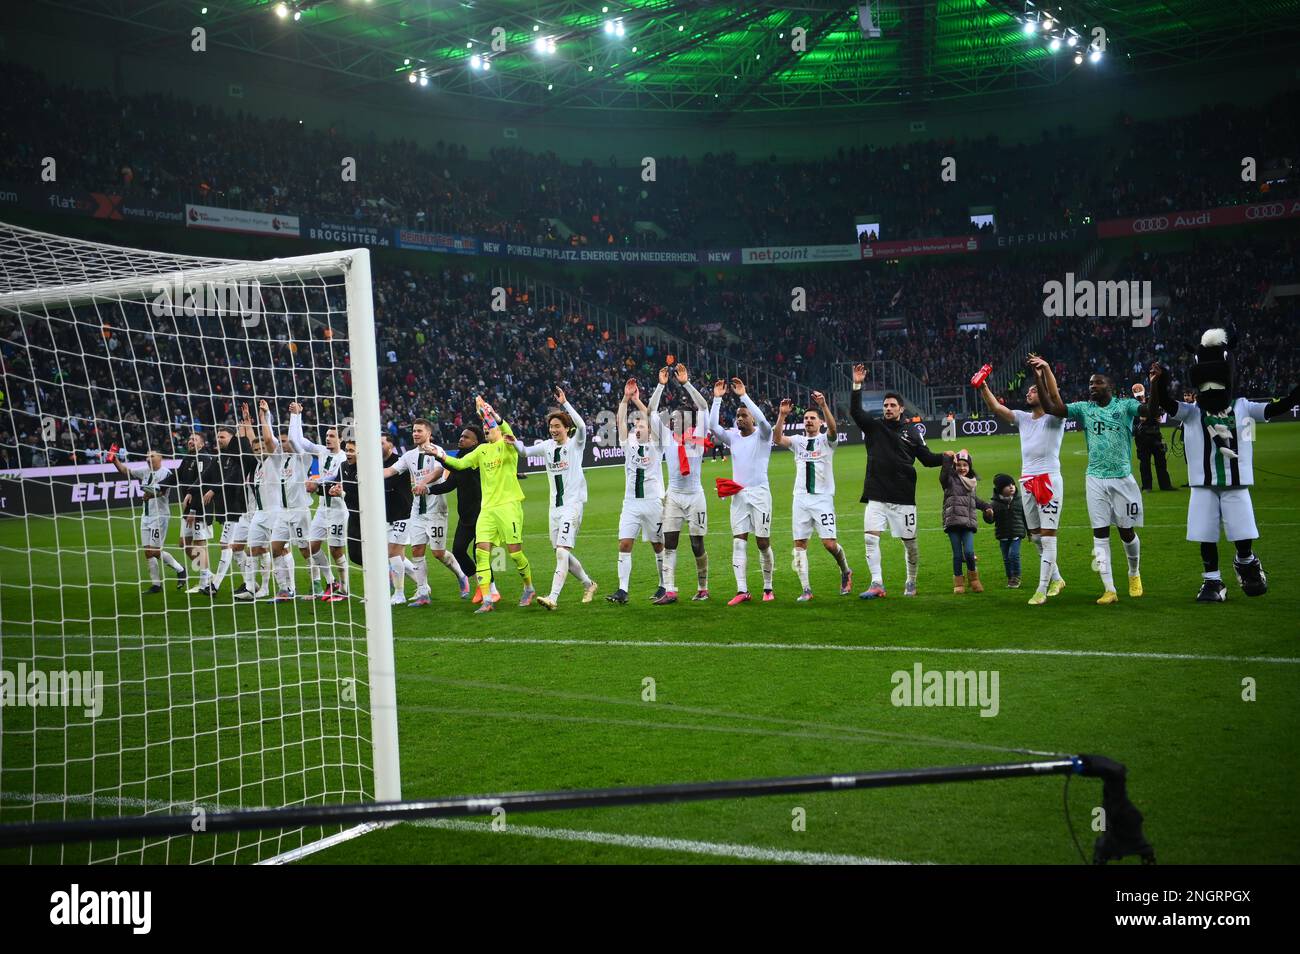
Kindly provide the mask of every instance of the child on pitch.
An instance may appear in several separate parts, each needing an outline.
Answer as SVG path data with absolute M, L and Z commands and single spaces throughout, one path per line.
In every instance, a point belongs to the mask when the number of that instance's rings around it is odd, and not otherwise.
M 976 495 L 977 477 L 970 454 L 966 449 L 961 449 L 953 458 L 945 455 L 940 472 L 940 482 L 944 492 L 943 513 L 944 532 L 949 536 L 953 554 L 953 593 L 964 594 L 967 588 L 976 593 L 983 592 L 983 587 L 978 575 L 974 551 L 974 536 L 978 526 L 979 511 L 991 511 L 992 504 L 982 500 Z
M 1019 588 L 1021 583 L 1021 567 L 1020 554 L 1021 542 L 1027 534 L 1027 525 L 1025 520 L 1020 489 L 1011 475 L 1000 473 L 995 476 L 993 482 L 995 493 L 991 502 L 992 508 L 984 512 L 985 520 L 995 526 L 995 534 L 1000 546 L 1009 588 Z

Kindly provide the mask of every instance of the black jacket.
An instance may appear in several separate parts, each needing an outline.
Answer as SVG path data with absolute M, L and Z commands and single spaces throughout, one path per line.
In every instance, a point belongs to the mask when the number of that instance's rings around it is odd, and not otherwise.
M 1000 540 L 1007 539 L 1024 539 L 1028 534 L 1022 505 L 1021 488 L 1017 485 L 1015 492 L 1010 498 L 995 492 L 991 499 L 991 503 L 994 516 L 992 522 L 995 526 L 995 538 Z
M 1148 403 L 1144 401 L 1141 405 L 1138 416 L 1134 423 L 1134 434 L 1136 443 L 1145 447 L 1154 447 L 1164 442 L 1158 417 L 1151 413 Z
M 205 478 L 211 478 L 210 465 L 212 461 L 212 456 L 204 452 L 183 457 L 176 476 L 178 491 L 178 500 L 183 504 L 183 514 L 194 514 L 201 517 L 205 515 L 205 508 L 202 498 L 207 490 L 216 488 L 206 483 Z M 186 495 L 190 498 L 188 506 L 184 506 Z
M 385 479 L 385 521 L 391 523 L 409 519 L 412 499 L 409 474 L 395 474 Z M 392 467 L 399 459 L 399 455 L 394 453 L 384 460 L 384 468 Z
M 245 438 L 237 436 L 224 450 L 219 450 L 215 458 L 217 474 L 213 482 L 214 497 L 207 509 L 223 523 L 230 519 L 236 519 L 246 511 L 246 483 L 256 469 L 258 462 L 250 444 Z
M 430 487 L 428 492 L 435 495 L 446 494 L 456 490 L 458 520 L 462 523 L 477 521 L 481 508 L 481 473 L 476 469 L 458 471 L 448 469 L 449 477 Z
M 345 460 L 340 469 L 340 480 L 343 490 L 344 500 L 352 520 L 359 519 L 359 489 L 357 469 L 356 465 Z
M 916 474 L 914 462 L 918 460 L 926 467 L 942 466 L 944 456 L 930 451 L 915 424 L 901 420 L 891 422 L 868 415 L 862 407 L 862 389 L 852 391 L 851 416 L 862 431 L 866 445 L 867 464 L 861 503 L 873 501 L 906 505 L 915 505 Z

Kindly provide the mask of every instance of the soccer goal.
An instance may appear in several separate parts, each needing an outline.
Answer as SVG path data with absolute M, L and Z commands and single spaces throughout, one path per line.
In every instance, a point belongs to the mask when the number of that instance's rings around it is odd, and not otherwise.
M 27 849 L 0 858 L 9 862 L 250 862 L 292 858 L 355 832 L 336 825 L 270 832 L 206 834 L 205 818 L 225 810 L 396 800 L 401 797 L 381 466 L 379 400 L 369 254 L 365 249 L 258 262 L 199 258 L 98 244 L 0 225 L 0 823 L 40 822 L 150 813 L 191 813 L 193 835 Z M 349 513 L 343 532 L 330 511 L 316 557 L 312 509 Z M 269 563 L 277 581 L 268 599 L 255 598 Z M 265 508 L 256 530 L 238 526 Z M 296 507 L 290 491 L 307 502 L 306 519 Z M 337 551 L 344 532 L 352 560 Z M 259 534 L 269 552 L 253 556 Z

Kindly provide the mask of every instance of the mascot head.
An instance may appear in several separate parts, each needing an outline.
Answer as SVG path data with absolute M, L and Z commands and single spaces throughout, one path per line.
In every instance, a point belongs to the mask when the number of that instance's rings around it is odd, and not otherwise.
M 1231 402 L 1234 385 L 1234 362 L 1232 354 L 1232 344 L 1225 329 L 1217 328 L 1205 331 L 1195 352 L 1195 362 L 1190 371 L 1190 379 L 1198 393 L 1197 403 L 1205 410 L 1211 413 L 1219 413 L 1225 410 Z

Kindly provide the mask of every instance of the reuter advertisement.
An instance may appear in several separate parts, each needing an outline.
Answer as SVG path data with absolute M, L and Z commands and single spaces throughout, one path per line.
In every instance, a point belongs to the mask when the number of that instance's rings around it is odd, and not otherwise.
M 185 223 L 187 227 L 250 234 L 300 238 L 299 218 L 295 215 L 258 212 L 185 204 Z
M 122 476 L 112 465 L 94 464 L 0 470 L 0 516 L 46 515 L 60 513 L 81 513 L 103 509 L 125 507 L 144 498 L 138 481 Z M 181 463 L 177 460 L 168 460 L 164 465 L 173 470 Z

